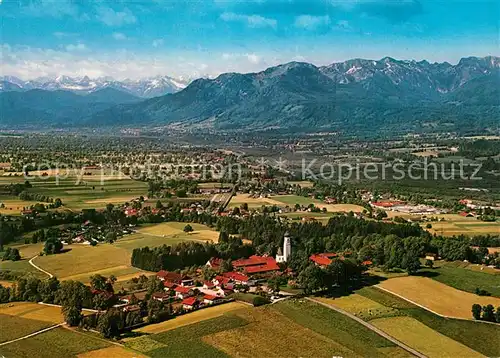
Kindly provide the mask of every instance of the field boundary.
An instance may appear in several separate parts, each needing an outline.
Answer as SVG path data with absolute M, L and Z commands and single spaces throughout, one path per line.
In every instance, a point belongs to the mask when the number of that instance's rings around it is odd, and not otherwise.
M 66 323 L 65 322 L 52 326 L 49 327 L 32 333 L 22 337 L 6 342 L 0 343 L 0 346 L 3 346 L 9 344 L 26 339 L 37 335 L 48 331 L 64 325 Z
M 356 321 L 372 331 L 383 337 L 387 339 L 401 348 L 417 357 L 422 358 L 426 358 L 428 357 L 414 349 L 410 347 L 376 327 L 354 315 L 337 307 L 328 304 L 306 296 L 306 299 L 320 305 L 333 310 L 350 318 Z
M 483 323 L 495 325 L 499 325 L 500 327 L 500 323 L 491 322 L 479 320 L 468 319 L 460 317 L 444 315 L 436 312 L 425 306 L 409 299 L 388 289 L 382 287 L 378 285 L 375 285 L 376 288 L 386 292 L 404 300 L 410 303 L 434 314 L 440 317 L 445 318 L 461 320 L 466 321 L 478 323 Z
M 38 304 L 47 306 L 54 307 L 62 308 L 62 306 L 61 305 L 53 304 L 42 302 L 37 302 Z M 86 308 L 82 308 L 82 311 L 85 311 L 95 313 L 99 313 L 100 311 L 93 309 Z
M 29 264 L 35 268 L 36 269 L 44 273 L 49 276 L 49 278 L 55 277 L 54 276 L 54 275 L 43 269 L 38 266 L 32 262 L 33 260 L 39 256 L 40 255 L 36 255 L 29 260 Z

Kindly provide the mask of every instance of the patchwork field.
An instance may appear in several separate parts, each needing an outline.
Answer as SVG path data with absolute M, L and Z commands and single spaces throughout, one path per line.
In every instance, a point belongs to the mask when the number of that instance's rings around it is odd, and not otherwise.
M 468 236 L 491 234 L 500 234 L 500 222 L 486 222 L 480 221 L 475 218 L 465 218 L 456 214 L 437 215 L 443 218 L 447 221 L 433 222 L 431 223 L 432 227 L 431 229 L 427 229 L 430 233 L 445 236 L 455 236 L 463 234 Z M 427 224 L 423 224 L 424 228 Z
M 0 196 L 0 207 L 3 203 L 3 207 L 0 208 L 0 214 L 5 215 L 21 215 L 21 211 L 25 208 L 27 208 L 38 203 L 37 201 L 27 201 L 23 200 L 15 199 L 15 197 L 9 196 Z
M 184 315 L 157 324 L 147 325 L 136 330 L 136 332 L 147 333 L 160 333 L 195 323 L 214 318 L 219 317 L 226 313 L 238 310 L 250 309 L 249 306 L 242 303 L 234 302 L 228 303 L 207 308 Z
M 481 296 L 459 290 L 436 281 L 429 278 L 412 276 L 407 277 L 393 278 L 380 283 L 379 286 L 442 315 L 462 318 L 467 319 L 472 319 L 471 312 L 472 305 L 476 303 L 483 305 L 491 304 L 495 307 L 500 306 L 500 298 Z
M 89 245 L 75 244 L 64 246 L 68 251 L 56 255 L 40 256 L 34 259 L 33 263 L 61 279 L 70 279 L 88 282 L 91 275 L 100 274 L 108 276 L 113 275 L 117 277 L 119 281 L 131 278 L 145 272 L 130 266 L 130 259 L 133 249 L 146 246 L 153 247 L 160 246 L 165 244 L 170 245 L 185 241 L 217 241 L 219 233 L 202 224 L 190 224 L 196 230 L 189 234 L 182 231 L 186 223 L 171 222 L 148 226 L 140 229 L 138 233 L 123 237 L 112 244 L 102 243 L 94 247 Z M 46 275 L 37 270 L 29 264 L 28 259 L 38 254 L 42 248 L 42 244 L 24 244 L 15 246 L 20 250 L 23 260 L 15 262 L 8 261 L 0 262 L 0 269 L 10 270 L 18 272 L 31 272 L 41 277 L 46 277 Z
M 312 198 L 293 195 L 278 195 L 265 198 L 251 198 L 249 194 L 238 194 L 231 199 L 230 206 L 232 207 L 239 206 L 244 203 L 247 203 L 250 208 L 258 208 L 264 205 L 275 205 L 281 207 L 287 206 L 292 207 L 296 204 L 307 206 L 313 204 L 320 209 L 325 208 L 329 212 L 361 212 L 365 209 L 361 206 L 350 204 L 326 204 L 321 201 Z
M 248 204 L 249 208 L 258 208 L 264 205 L 276 205 L 278 206 L 284 203 L 268 198 L 254 198 L 250 197 L 250 194 L 238 194 L 233 196 L 230 202 L 229 206 L 234 207 L 240 206 L 245 203 Z
M 393 337 L 422 353 L 431 358 L 454 357 L 483 357 L 483 355 L 462 344 L 455 341 L 433 330 L 415 319 L 408 317 L 393 317 L 389 318 L 384 318 L 376 319 L 369 322 L 379 328 Z
M 58 324 L 64 321 L 63 314 L 62 316 L 60 307 L 56 307 L 44 305 L 28 302 L 13 302 L 13 303 L 0 304 L 0 314 L 9 316 L 14 317 L 45 322 L 49 323 L 49 325 Z
M 141 358 L 145 356 L 134 351 L 129 350 L 119 346 L 113 346 L 111 347 L 103 348 L 83 353 L 77 355 L 78 358 Z
M 244 307 L 216 317 L 177 328 L 169 327 L 168 331 L 141 337 L 127 341 L 126 345 L 151 357 L 189 357 L 199 355 L 206 357 L 317 357 L 329 357 L 333 356 L 352 357 L 368 356 L 373 357 L 409 357 L 406 353 L 386 340 L 355 322 L 333 311 L 307 301 L 288 300 L 271 306 L 255 308 Z
M 20 338 L 24 336 L 40 330 L 54 325 L 54 323 L 29 319 L 20 317 L 13 315 L 9 315 L 0 313 L 0 332 L 3 332 L 0 336 L 0 343 L 6 342 L 12 340 Z M 0 352 L 2 352 L 1 347 L 0 348 Z
M 132 180 L 125 176 L 104 174 L 101 179 L 100 173 L 90 176 L 74 176 L 58 178 L 53 177 L 37 177 L 29 182 L 34 186 L 28 191 L 34 193 L 38 193 L 62 200 L 65 207 L 73 210 L 77 210 L 93 208 L 104 208 L 107 203 L 122 204 L 132 199 L 147 195 L 147 183 Z M 6 213 L 12 213 L 15 209 L 19 211 L 25 206 L 33 205 L 35 202 L 25 202 L 15 199 L 15 197 L 1 198 L 0 199 L 7 207 Z M 25 180 L 14 180 L 14 178 L 7 177 L 0 181 L 0 183 L 8 184 L 12 182 L 24 181 Z
M 27 358 L 37 357 L 44 356 L 42 357 L 61 358 L 74 357 L 86 352 L 105 348 L 111 346 L 111 344 L 103 340 L 65 328 L 59 327 L 54 329 L 23 340 L 5 345 L 0 347 L 0 354 L 6 357 Z
M 500 326 L 477 322 L 470 320 L 443 318 L 398 297 L 374 287 L 366 287 L 356 292 L 357 294 L 376 302 L 384 306 L 398 311 L 397 315 L 391 314 L 385 317 L 379 317 L 369 322 L 374 322 L 381 318 L 389 318 L 399 316 L 405 316 L 416 320 L 432 330 L 453 340 L 469 348 L 486 356 L 500 356 L 500 347 L 497 343 L 500 332 Z
M 321 209 L 325 208 L 329 212 L 361 212 L 366 209 L 360 206 L 351 204 L 326 204 L 319 200 L 295 195 L 281 195 L 269 197 L 273 200 L 289 206 L 293 206 L 296 204 L 304 205 L 306 206 L 312 204 Z
M 481 271 L 475 270 L 469 265 L 462 267 L 460 265 L 453 263 L 445 263 L 433 269 L 422 269 L 421 273 L 435 280 L 460 290 L 474 293 L 477 288 L 483 289 L 490 293 L 493 296 L 500 297 L 500 278 L 498 270 L 491 271 L 489 270 Z

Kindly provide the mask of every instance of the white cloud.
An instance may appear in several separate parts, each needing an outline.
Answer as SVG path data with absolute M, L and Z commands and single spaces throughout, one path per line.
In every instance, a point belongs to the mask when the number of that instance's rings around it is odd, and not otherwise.
M 260 57 L 255 54 L 247 54 L 247 57 L 248 61 L 249 61 L 254 64 L 258 64 L 260 61 Z
M 116 11 L 109 7 L 102 6 L 97 9 L 97 16 L 98 20 L 102 22 L 108 26 L 115 26 L 117 27 L 129 24 L 134 24 L 137 20 L 133 13 L 127 8 L 124 8 L 123 11 Z
M 162 39 L 155 39 L 154 41 L 153 39 L 152 46 L 154 47 L 156 47 L 154 48 L 160 47 L 164 44 L 164 40 Z
M 76 52 L 83 51 L 87 50 L 87 48 L 84 44 L 80 43 L 76 44 L 70 44 L 65 47 L 67 51 L 72 52 Z
M 241 63 L 242 61 L 246 61 L 252 65 L 256 65 L 261 63 L 262 59 L 261 57 L 254 53 L 223 53 L 221 56 L 223 60 L 228 61 L 230 61 L 234 63 Z
M 302 15 L 295 18 L 295 20 L 294 25 L 299 28 L 300 28 L 307 30 L 314 30 L 322 26 L 325 26 L 330 24 L 330 18 L 328 15 L 322 16 L 321 16 Z
M 53 35 L 54 36 L 61 39 L 61 38 L 72 37 L 77 35 L 75 33 L 59 32 L 54 32 Z
M 85 14 L 81 14 L 80 10 L 74 1 L 70 0 L 37 0 L 39 1 L 20 2 L 20 6 L 22 6 L 22 12 L 27 15 L 39 17 L 50 17 L 61 18 L 71 16 L 73 19 L 82 20 L 86 19 Z
M 125 34 L 118 32 L 114 32 L 112 35 L 112 37 L 116 40 L 120 41 L 127 40 L 127 36 Z
M 230 22 L 243 22 L 248 26 L 254 28 L 259 28 L 270 27 L 276 30 L 277 26 L 277 20 L 260 16 L 261 15 L 243 15 L 230 12 L 225 12 L 220 15 L 220 17 L 223 21 Z

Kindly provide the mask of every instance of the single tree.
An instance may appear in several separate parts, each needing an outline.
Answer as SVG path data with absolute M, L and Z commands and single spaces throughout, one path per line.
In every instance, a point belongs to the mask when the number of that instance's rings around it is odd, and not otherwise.
M 472 307 L 472 315 L 475 320 L 479 320 L 481 319 L 481 315 L 482 309 L 481 305 L 477 304 L 473 304 Z

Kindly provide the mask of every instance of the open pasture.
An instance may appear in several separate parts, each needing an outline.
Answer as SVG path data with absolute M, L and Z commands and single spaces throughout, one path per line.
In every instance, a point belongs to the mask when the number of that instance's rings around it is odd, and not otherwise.
M 33 262 L 38 266 L 58 277 L 60 279 L 81 274 L 92 273 L 97 271 L 130 265 L 130 256 L 127 250 L 119 248 L 113 244 L 103 244 L 93 247 L 89 245 L 74 245 L 67 246 L 71 250 L 58 254 L 37 257 Z
M 209 241 L 218 242 L 219 232 L 213 230 L 206 225 L 194 223 L 172 222 L 160 223 L 162 224 L 149 225 L 138 229 L 137 232 L 144 236 L 151 235 L 153 236 L 169 238 L 173 241 L 181 242 L 182 241 Z M 189 233 L 184 232 L 184 227 L 189 224 L 192 227 L 194 231 Z
M 370 323 L 402 342 L 431 358 L 458 357 L 482 357 L 483 355 L 456 341 L 437 332 L 415 319 L 410 317 L 391 317 L 389 318 L 381 318 L 373 320 Z
M 47 278 L 47 275 L 41 272 L 30 265 L 28 259 L 23 259 L 18 261 L 0 261 L 0 270 L 10 271 L 16 274 L 28 274 L 28 273 L 40 278 Z
M 471 312 L 472 305 L 476 303 L 483 305 L 491 304 L 495 307 L 500 306 L 500 298 L 492 297 L 480 296 L 453 288 L 442 283 L 425 277 L 408 276 L 390 279 L 380 283 L 379 286 L 414 302 L 442 315 L 462 318 L 467 319 L 472 319 Z
M 374 319 L 378 317 L 395 316 L 399 315 L 397 310 L 383 305 L 366 297 L 353 293 L 352 295 L 335 298 L 317 297 L 318 300 L 327 304 L 338 307 L 366 321 Z
M 33 263 L 61 279 L 70 279 L 88 282 L 91 275 L 97 274 L 117 276 L 118 280 L 129 279 L 136 275 L 140 275 L 143 271 L 130 266 L 131 253 L 133 249 L 146 246 L 153 247 L 174 244 L 185 241 L 217 241 L 219 233 L 201 224 L 190 224 L 196 230 L 189 234 L 182 231 L 186 223 L 171 222 L 144 227 L 145 233 L 141 232 L 125 236 L 112 244 L 106 243 L 100 243 L 96 246 L 77 244 L 64 246 L 65 252 L 55 255 L 40 256 L 34 259 Z M 0 269 L 10 270 L 18 272 L 32 272 L 41 277 L 47 276 L 28 264 L 28 259 L 39 253 L 42 248 L 42 244 L 24 244 L 17 245 L 24 260 L 14 262 L 8 261 L 0 262 Z

